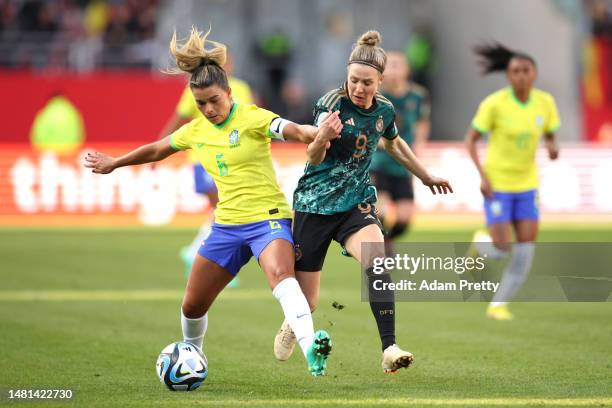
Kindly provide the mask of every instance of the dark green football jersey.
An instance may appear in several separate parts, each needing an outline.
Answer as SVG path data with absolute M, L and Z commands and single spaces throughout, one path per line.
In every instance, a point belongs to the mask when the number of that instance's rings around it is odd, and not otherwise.
M 374 203 L 376 199 L 376 189 L 370 184 L 369 173 L 372 155 L 375 151 L 380 138 L 394 139 L 398 134 L 394 119 L 395 113 L 393 106 L 384 96 L 377 94 L 370 109 L 362 109 L 351 103 L 344 86 L 325 94 L 317 103 L 314 110 L 315 124 L 317 124 L 322 114 L 339 110 L 343 127 L 340 138 L 333 140 L 323 162 L 315 166 L 307 164 L 304 173 L 300 179 L 294 194 L 294 210 L 304 212 L 329 215 L 351 210 L 361 203 Z
M 416 124 L 421 120 L 425 119 L 429 119 L 430 111 L 430 105 L 427 91 L 422 87 L 411 82 L 408 91 L 403 95 L 398 97 L 388 94 L 383 94 L 394 106 L 396 110 L 396 122 L 400 137 L 410 145 L 414 142 L 414 132 Z M 378 171 L 390 176 L 399 177 L 405 177 L 410 174 L 406 168 L 395 160 L 385 150 L 379 150 L 373 155 L 371 170 Z

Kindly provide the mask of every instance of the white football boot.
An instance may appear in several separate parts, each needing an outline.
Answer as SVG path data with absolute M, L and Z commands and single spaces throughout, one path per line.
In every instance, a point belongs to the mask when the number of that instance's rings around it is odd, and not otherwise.
M 398 369 L 403 368 L 407 368 L 412 364 L 413 360 L 413 356 L 410 352 L 402 350 L 395 344 L 389 346 L 383 351 L 381 364 L 384 372 L 387 373 L 395 373 Z
M 285 361 L 289 359 L 293 352 L 297 341 L 296 337 L 294 333 L 288 323 L 284 321 L 281 326 L 275 338 L 274 343 L 274 355 L 277 360 L 281 361 Z

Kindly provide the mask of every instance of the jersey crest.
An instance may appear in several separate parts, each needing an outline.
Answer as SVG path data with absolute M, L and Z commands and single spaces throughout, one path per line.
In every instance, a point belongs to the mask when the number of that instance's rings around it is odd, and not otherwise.
M 234 129 L 230 134 L 229 136 L 229 140 L 230 148 L 236 148 L 240 146 L 239 135 L 239 134 L 238 130 Z

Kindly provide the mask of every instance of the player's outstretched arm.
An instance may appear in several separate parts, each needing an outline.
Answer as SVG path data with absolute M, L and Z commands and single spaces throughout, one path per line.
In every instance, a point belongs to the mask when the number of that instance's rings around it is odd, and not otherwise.
M 326 154 L 326 150 L 330 148 L 332 139 L 333 140 L 340 137 L 340 133 L 343 127 L 343 126 L 339 117 L 339 111 L 335 111 L 327 116 L 320 124 L 317 130 L 317 134 L 313 141 L 308 145 L 307 152 L 308 162 L 312 165 L 319 165 L 324 159 Z
M 84 166 L 92 169 L 92 173 L 103 174 L 107 174 L 120 167 L 149 163 L 161 160 L 177 152 L 170 144 L 170 135 L 159 141 L 142 146 L 120 157 L 115 158 L 100 152 L 88 153 L 86 157 Z
M 283 128 L 282 134 L 285 139 L 302 143 L 309 144 L 314 141 L 317 134 L 318 130 L 315 126 L 309 125 L 302 125 L 290 122 Z
M 392 140 L 385 140 L 385 150 L 396 160 L 422 181 L 424 185 L 428 186 L 433 194 L 439 193 L 442 194 L 452 193 L 453 191 L 449 181 L 435 176 L 431 175 L 416 157 L 406 142 L 398 136 Z

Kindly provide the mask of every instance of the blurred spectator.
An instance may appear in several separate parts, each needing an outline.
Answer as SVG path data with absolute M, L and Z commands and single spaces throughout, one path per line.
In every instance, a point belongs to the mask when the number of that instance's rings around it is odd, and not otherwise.
M 36 115 L 30 133 L 30 139 L 34 148 L 39 151 L 50 151 L 59 154 L 70 154 L 76 152 L 82 145 L 85 139 L 85 133 L 83 121 L 81 114 L 71 102 L 60 92 L 54 92 L 50 97 L 46 104 Z
M 304 88 L 302 84 L 294 80 L 288 80 L 283 85 L 281 94 L 282 96 L 282 109 L 278 111 L 279 115 L 292 121 L 298 123 L 313 123 L 313 103 L 307 100 L 306 90 Z
M 606 37 L 612 39 L 612 1 L 608 0 L 594 0 L 591 5 L 592 30 L 594 37 Z
M 273 111 L 278 111 L 282 110 L 281 91 L 287 75 L 292 54 L 292 43 L 288 36 L 279 27 L 273 31 L 259 38 L 256 45 L 259 57 L 266 74 L 266 83 L 262 93 L 268 107 Z
M 127 66 L 150 67 L 152 56 L 152 40 L 155 34 L 158 6 L 158 0 L 24 0 L 20 1 L 0 0 L 0 45 L 4 51 L 0 57 L 0 65 L 15 67 L 29 67 L 51 69 L 70 69 L 78 71 L 88 71 L 100 66 Z
M 431 39 L 431 35 L 427 33 L 427 30 L 419 30 L 412 34 L 405 48 L 406 55 L 411 67 L 412 76 L 412 80 L 428 89 L 432 89 L 431 79 L 434 69 L 434 56 L 433 45 Z
M 18 20 L 18 10 L 17 6 L 15 2 L 10 0 L 0 0 L 0 32 L 8 31 L 12 29 L 16 29 L 17 24 Z

